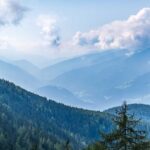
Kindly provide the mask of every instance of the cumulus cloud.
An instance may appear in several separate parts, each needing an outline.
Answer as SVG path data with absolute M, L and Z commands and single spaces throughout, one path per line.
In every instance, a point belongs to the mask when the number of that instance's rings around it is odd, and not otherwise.
M 25 11 L 26 13 L 27 8 L 23 6 L 18 2 L 20 1 L 14 0 L 0 0 L 0 25 L 15 24 L 15 25 L 19 23 L 20 23 L 20 22 L 24 16 Z
M 57 25 L 57 21 L 56 17 L 52 17 L 48 15 L 41 15 L 38 17 L 37 24 L 41 29 L 41 34 L 42 34 L 44 39 L 44 43 L 47 45 L 56 47 L 60 45 L 60 33 L 59 29 Z
M 109 24 L 107 24 L 103 26 L 96 30 L 93 30 L 89 32 L 85 33 L 77 32 L 73 38 L 73 43 L 74 45 L 87 46 L 91 46 L 95 48 L 102 49 L 134 49 L 143 47 L 145 48 L 150 47 L 150 8 L 144 8 L 141 10 L 135 15 L 130 16 L 127 20 L 121 21 L 115 21 Z

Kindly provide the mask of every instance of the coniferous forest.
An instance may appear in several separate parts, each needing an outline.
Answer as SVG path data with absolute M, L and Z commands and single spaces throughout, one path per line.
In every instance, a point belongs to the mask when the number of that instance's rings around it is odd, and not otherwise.
M 0 149 L 3 150 L 66 150 L 80 150 L 84 149 L 91 150 L 97 150 L 101 149 L 116 150 L 116 146 L 118 150 L 127 149 L 133 149 L 132 146 L 136 149 L 140 147 L 139 145 L 145 146 L 149 145 L 148 142 L 148 137 L 149 125 L 145 122 L 140 123 L 140 120 L 136 119 L 133 115 L 128 114 L 128 106 L 125 104 L 117 109 L 117 114 L 110 114 L 110 110 L 103 112 L 90 111 L 71 107 L 63 105 L 39 96 L 29 92 L 11 83 L 4 80 L 0 80 Z M 126 149 L 123 147 L 126 145 Z
M 0 104 L 1 110 L 0 108 L 1 114 L 0 112 L 1 118 L 1 138 L 3 144 L 0 146 L 4 145 L 4 150 L 9 149 L 12 145 L 12 149 L 17 149 L 15 148 L 22 149 L 35 148 L 43 150 L 52 149 L 56 150 L 63 149 L 62 147 L 66 146 L 67 142 L 69 141 L 68 145 L 71 145 L 73 149 L 81 149 L 85 147 L 89 143 L 93 141 L 99 137 L 98 132 L 101 128 L 102 131 L 107 131 L 111 130 L 112 125 L 110 117 L 105 113 L 90 111 L 69 107 L 62 104 L 59 104 L 55 102 L 31 93 L 24 90 L 18 87 L 13 84 L 3 80 L 0 80 Z
M 150 150 L 150 0 L 144 0 L 69 0 L 0 0 L 0 150 Z

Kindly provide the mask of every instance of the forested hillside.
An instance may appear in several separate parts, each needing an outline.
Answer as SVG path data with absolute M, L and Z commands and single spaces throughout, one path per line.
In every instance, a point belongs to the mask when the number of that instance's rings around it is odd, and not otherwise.
M 98 135 L 99 130 L 108 131 L 112 128 L 110 119 L 106 113 L 96 112 L 73 108 L 55 102 L 31 93 L 26 91 L 21 88 L 16 86 L 13 84 L 3 80 L 0 80 L 0 106 L 2 107 L 0 115 L 1 115 L 1 120 L 2 124 L 0 124 L 1 131 L 0 136 L 1 134 L 0 142 L 3 143 L 3 136 L 7 135 L 8 139 L 6 138 L 8 141 L 13 139 L 14 141 L 8 143 L 13 143 L 12 146 L 16 146 L 17 145 L 23 148 L 23 144 L 27 143 L 27 146 L 33 146 L 34 142 L 29 138 L 30 136 L 32 140 L 32 136 L 33 134 L 33 139 L 36 138 L 38 142 L 35 143 L 40 147 L 42 141 L 46 148 L 42 148 L 47 150 L 47 146 L 51 145 L 51 148 L 56 147 L 55 149 L 61 149 L 60 146 L 64 146 L 65 142 L 69 140 L 71 145 L 75 149 L 81 149 L 89 143 L 99 138 L 99 133 Z M 19 141 L 24 143 L 18 144 Z M 15 136 L 12 138 L 13 134 Z M 4 133 L 7 132 L 7 134 Z M 23 140 L 20 139 L 23 138 Z
M 41 150 L 56 149 L 56 150 L 61 148 L 65 147 L 65 143 L 64 143 L 56 138 L 55 136 L 46 133 L 46 132 L 39 130 L 37 126 L 30 121 L 28 121 L 25 119 L 20 118 L 19 115 L 14 114 L 8 106 L 4 104 L 0 104 L 0 150 L 34 150 L 38 148 Z
M 75 150 L 79 150 L 85 147 L 89 144 L 99 139 L 99 131 L 102 131 L 106 133 L 112 130 L 113 125 L 111 120 L 111 116 L 113 116 L 116 108 L 110 109 L 104 112 L 99 112 L 80 109 L 67 106 L 55 102 L 34 94 L 23 89 L 11 83 L 4 80 L 0 80 L 0 149 L 3 150 L 17 149 L 20 150 L 32 149 L 49 150 L 49 149 L 60 150 L 65 149 L 67 142 Z M 146 105 L 139 105 L 129 105 L 129 112 L 134 113 L 136 117 L 142 119 L 142 121 L 139 127 L 145 129 L 149 135 L 150 130 L 149 115 L 150 106 Z

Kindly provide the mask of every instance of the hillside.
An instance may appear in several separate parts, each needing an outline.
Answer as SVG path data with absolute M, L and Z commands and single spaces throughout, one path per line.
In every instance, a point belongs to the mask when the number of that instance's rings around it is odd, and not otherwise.
M 39 82 L 34 76 L 27 72 L 22 68 L 20 68 L 10 63 L 8 63 L 4 61 L 0 60 L 0 77 L 6 80 L 8 80 L 17 84 L 18 85 L 19 85 L 27 89 L 33 90 L 33 89 L 38 87 L 40 83 Z
M 46 87 L 53 86 L 70 91 L 78 100 L 82 101 L 82 103 L 80 103 L 80 107 L 92 109 L 95 109 L 95 99 L 100 99 L 100 96 L 96 93 L 99 93 L 100 90 L 102 85 L 102 83 L 100 87 L 95 85 L 97 81 L 98 81 L 100 77 L 99 75 L 95 76 L 94 77 L 92 73 L 96 73 L 97 71 L 99 74 L 99 70 L 103 70 L 105 68 L 107 69 L 114 60 L 121 60 L 126 58 L 123 52 L 116 53 L 115 51 L 105 51 L 107 52 L 94 53 L 77 57 L 60 62 L 42 69 L 37 76 L 47 85 L 37 90 L 39 94 L 44 93 L 44 96 L 52 96 L 48 93 L 52 93 L 51 89 L 48 90 Z M 66 97 L 67 99 L 71 98 L 66 96 L 60 89 L 58 95 L 62 95 Z M 103 108 L 103 104 L 102 101 L 99 105 L 98 109 L 102 108 L 99 106 L 101 105 Z M 64 99 L 61 99 L 61 102 L 67 104 Z M 52 97 L 56 96 L 56 100 L 58 100 L 56 95 L 53 94 Z M 73 105 L 72 101 L 70 101 L 69 105 Z M 105 76 L 105 74 L 101 74 L 101 76 Z
M 19 60 L 11 62 L 16 66 L 24 70 L 34 76 L 36 76 L 36 75 L 40 69 L 35 65 L 30 62 L 26 60 Z
M 100 60 L 90 65 L 79 68 L 73 69 L 62 74 L 58 76 L 54 79 L 49 82 L 49 84 L 68 89 L 82 101 L 86 101 L 91 103 L 91 106 L 85 108 L 92 109 L 102 110 L 119 105 L 125 100 L 129 103 L 138 103 L 139 101 L 142 103 L 149 104 L 148 100 L 150 89 L 149 85 L 150 71 L 149 57 L 150 55 L 149 49 L 145 49 L 134 54 L 130 56 L 124 55 L 118 52 L 105 53 L 107 60 L 101 59 L 100 54 L 98 55 Z M 88 59 L 89 55 L 88 57 L 83 60 Z M 101 56 L 104 53 L 102 52 Z
M 65 145 L 66 144 L 59 140 L 53 135 L 47 134 L 47 133 L 40 130 L 38 128 L 33 122 L 29 121 L 26 119 L 22 119 L 19 115 L 15 114 L 14 113 L 8 105 L 2 104 L 0 104 L 0 149 L 3 150 L 12 150 L 10 149 L 17 150 L 32 150 L 37 149 L 38 146 L 40 149 L 41 150 L 46 150 L 50 149 L 57 150 L 58 147 L 63 148 Z
M 50 99 L 52 99 L 58 102 L 62 102 L 67 105 L 77 107 L 83 106 L 84 104 L 84 102 L 82 101 L 67 89 L 55 86 L 52 86 L 48 85 L 50 86 L 45 86 L 40 88 L 35 91 L 37 93 L 40 95 L 45 97 L 45 96 Z
M 56 150 L 60 150 L 64 147 L 66 142 L 69 138 L 70 143 L 74 150 L 78 149 L 80 150 L 88 144 L 93 142 L 99 138 L 99 131 L 104 131 L 105 133 L 111 131 L 113 126 L 111 119 L 111 116 L 113 116 L 115 111 L 118 107 L 107 110 L 104 112 L 99 112 L 80 109 L 63 105 L 34 94 L 23 89 L 11 83 L 4 80 L 0 80 L 0 122 L 1 120 L 0 129 L 0 143 L 2 143 L 0 149 L 4 150 L 8 147 L 13 145 L 17 149 L 16 147 L 19 147 L 19 150 L 26 145 L 27 149 L 30 147 L 41 146 L 43 150 L 53 149 Z M 149 136 L 150 130 L 150 106 L 141 104 L 135 104 L 133 105 L 129 105 L 129 112 L 135 114 L 136 118 L 140 118 L 142 122 L 139 127 L 145 129 Z M 22 143 L 23 138 L 25 143 Z M 10 142 L 10 145 L 6 144 Z M 38 142 L 38 145 L 34 144 Z
M 111 129 L 111 122 L 107 114 L 99 112 L 90 111 L 79 109 L 69 107 L 55 102 L 44 98 L 26 91 L 19 87 L 13 84 L 3 80 L 0 80 L 0 105 L 7 107 L 10 111 L 14 118 L 21 118 L 24 122 L 24 120 L 31 123 L 32 124 L 42 132 L 47 132 L 48 136 L 53 135 L 57 140 L 58 141 L 63 141 L 63 144 L 68 138 L 75 149 L 79 149 L 84 146 L 88 143 L 93 141 L 99 137 L 99 133 L 98 135 L 99 130 L 108 131 Z
M 85 55 L 80 56 L 78 57 L 67 59 L 58 63 L 54 64 L 42 69 L 37 76 L 43 80 L 49 81 L 53 79 L 54 79 L 60 75 L 61 75 L 67 72 L 77 69 L 86 67 L 91 66 L 95 64 L 99 64 L 99 63 L 103 64 L 118 58 L 118 57 L 122 56 L 124 57 L 122 52 L 118 53 L 116 53 L 113 51 L 108 51 L 104 52 L 98 53 L 93 53 Z
M 24 88 L 39 94 L 43 96 L 68 105 L 87 109 L 94 110 L 102 110 L 119 105 L 125 100 L 130 104 L 135 103 L 139 103 L 149 104 L 150 82 L 150 52 L 148 48 L 143 50 L 138 50 L 135 54 L 131 55 L 127 55 L 124 51 L 115 50 L 93 53 L 65 60 L 42 69 L 39 69 L 35 66 L 29 62 L 25 60 L 19 61 L 14 65 L 7 63 L 3 61 L 0 61 L 0 74 L 1 78 L 7 79 Z

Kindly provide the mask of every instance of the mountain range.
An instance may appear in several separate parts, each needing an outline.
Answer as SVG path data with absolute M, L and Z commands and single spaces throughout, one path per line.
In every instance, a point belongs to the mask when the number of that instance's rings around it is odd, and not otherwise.
M 73 58 L 67 59 L 51 65 L 45 68 L 39 68 L 34 65 L 28 61 L 24 60 L 20 60 L 11 62 L 7 62 L 1 61 L 0 64 L 1 69 L 0 72 L 0 77 L 13 82 L 26 89 L 28 89 L 38 94 L 65 104 L 72 106 L 94 110 L 102 110 L 119 105 L 125 100 L 129 103 L 141 103 L 150 104 L 149 100 L 150 94 L 150 52 L 149 49 L 139 50 L 130 56 L 127 50 L 113 50 L 94 53 Z
M 19 150 L 24 148 L 29 149 L 34 149 L 39 146 L 41 150 L 45 150 L 50 149 L 57 150 L 64 149 L 65 143 L 68 141 L 73 150 L 81 150 L 89 144 L 100 138 L 99 131 L 106 133 L 112 131 L 114 126 L 111 120 L 113 116 L 116 109 L 119 108 L 114 108 L 107 110 L 103 112 L 97 111 L 91 111 L 67 106 L 63 104 L 52 101 L 27 91 L 12 83 L 8 82 L 4 80 L 0 80 L 0 122 L 1 120 L 0 128 L 1 132 L 0 137 L 0 149 L 3 150 L 12 148 L 19 149 Z M 142 120 L 140 127 L 146 130 L 149 135 L 150 131 L 150 106 L 141 104 L 135 104 L 133 105 L 129 105 L 129 112 L 136 114 L 136 118 L 141 118 Z

